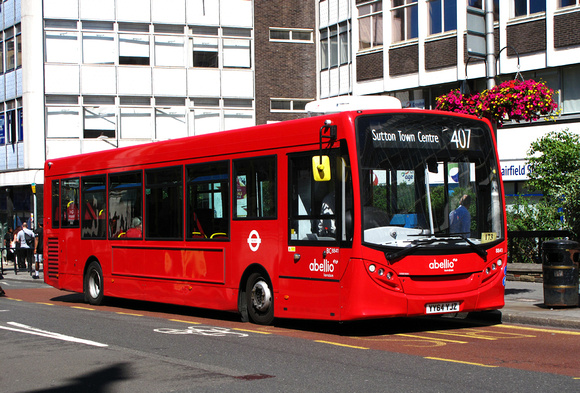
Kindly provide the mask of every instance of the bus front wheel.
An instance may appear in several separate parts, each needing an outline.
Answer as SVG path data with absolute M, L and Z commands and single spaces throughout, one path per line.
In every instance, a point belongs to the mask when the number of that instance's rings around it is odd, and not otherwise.
M 84 279 L 84 291 L 85 301 L 92 305 L 97 305 L 101 304 L 104 296 L 103 289 L 103 275 L 101 267 L 99 263 L 93 260 L 89 265 L 86 271 Z
M 252 273 L 247 280 L 246 289 L 246 301 L 249 319 L 256 324 L 265 325 L 271 324 L 274 318 L 273 295 L 272 287 L 269 280 L 262 273 Z

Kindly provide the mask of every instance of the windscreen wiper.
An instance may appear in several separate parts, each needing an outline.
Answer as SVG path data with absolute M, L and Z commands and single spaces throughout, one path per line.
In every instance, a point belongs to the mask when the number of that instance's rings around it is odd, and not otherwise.
M 385 258 L 391 262 L 394 262 L 399 259 L 412 253 L 418 248 L 424 245 L 431 244 L 437 241 L 444 240 L 464 240 L 483 260 L 487 260 L 487 250 L 483 249 L 473 242 L 466 237 L 458 235 L 449 235 L 435 235 L 432 237 L 425 239 L 417 240 L 413 241 L 413 245 L 392 253 L 385 253 Z
M 487 250 L 483 249 L 478 245 L 473 242 L 466 236 L 461 235 L 441 234 L 436 234 L 432 236 L 435 236 L 437 239 L 442 240 L 463 240 L 471 246 L 474 250 L 482 259 L 486 261 L 487 259 Z
M 430 244 L 436 241 L 441 240 L 436 238 L 430 238 L 426 239 L 422 239 L 413 241 L 413 245 L 408 247 L 402 248 L 401 250 L 391 253 L 385 253 L 385 258 L 391 262 L 394 262 L 399 259 L 410 254 L 423 245 Z

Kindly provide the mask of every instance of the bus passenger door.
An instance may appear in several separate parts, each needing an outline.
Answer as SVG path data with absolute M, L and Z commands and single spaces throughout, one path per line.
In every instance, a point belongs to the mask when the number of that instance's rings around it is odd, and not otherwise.
M 313 175 L 317 168 L 313 166 L 313 157 L 318 158 L 319 151 L 289 155 L 289 197 L 288 250 L 287 255 L 280 268 L 280 297 L 284 308 L 281 314 L 290 317 L 295 313 L 305 317 L 328 319 L 338 319 L 340 315 L 339 295 L 340 291 L 340 279 L 350 256 L 350 241 L 352 234 L 350 215 L 352 214 L 352 184 L 348 175 L 348 160 L 340 154 L 339 148 L 325 153 L 329 157 L 330 173 L 322 182 Z

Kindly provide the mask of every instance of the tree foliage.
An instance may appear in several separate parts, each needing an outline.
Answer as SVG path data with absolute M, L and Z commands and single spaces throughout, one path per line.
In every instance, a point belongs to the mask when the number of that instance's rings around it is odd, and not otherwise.
M 561 208 L 564 219 L 563 224 L 564 228 L 573 231 L 577 237 L 580 232 L 580 204 L 578 200 L 580 196 L 580 136 L 567 130 L 556 132 L 550 132 L 531 144 L 528 154 L 528 161 L 530 165 L 530 179 L 528 183 L 529 187 L 542 192 L 545 201 L 556 207 Z
M 557 230 L 561 229 L 562 223 L 560 219 L 561 214 L 556 206 L 549 204 L 546 200 L 542 200 L 538 203 L 534 203 L 528 198 L 522 196 L 518 196 L 507 210 L 507 222 L 509 231 L 530 231 Z M 539 262 L 539 256 L 538 243 L 536 238 L 518 238 L 514 237 L 509 239 L 511 249 L 517 251 L 509 256 L 511 262 L 516 263 L 530 263 Z

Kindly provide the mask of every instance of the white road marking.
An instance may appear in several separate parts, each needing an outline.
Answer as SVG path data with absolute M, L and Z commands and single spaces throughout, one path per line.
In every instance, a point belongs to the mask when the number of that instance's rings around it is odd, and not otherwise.
M 15 322 L 8 322 L 7 324 L 15 327 L 5 326 L 0 326 L 0 330 L 1 329 L 23 333 L 45 337 L 50 338 L 83 344 L 100 347 L 108 347 L 107 344 L 100 343 L 93 341 L 77 338 L 53 332 L 43 330 L 26 325 Z

